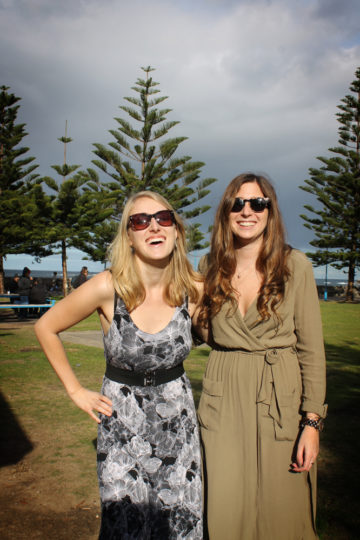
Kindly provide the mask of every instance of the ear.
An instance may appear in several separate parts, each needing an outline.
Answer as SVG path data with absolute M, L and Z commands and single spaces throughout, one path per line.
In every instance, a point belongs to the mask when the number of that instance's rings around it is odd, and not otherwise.
M 131 239 L 128 230 L 127 232 L 127 236 L 130 248 L 131 247 L 133 246 L 133 243 Z

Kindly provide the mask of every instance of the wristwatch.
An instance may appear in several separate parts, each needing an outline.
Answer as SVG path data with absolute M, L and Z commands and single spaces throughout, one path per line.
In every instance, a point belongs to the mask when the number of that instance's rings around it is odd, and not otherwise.
M 324 427 L 324 422 L 323 418 L 320 418 L 316 420 L 311 419 L 307 418 L 303 418 L 300 423 L 300 427 L 303 428 L 306 426 L 310 426 L 314 428 L 319 431 L 322 431 Z

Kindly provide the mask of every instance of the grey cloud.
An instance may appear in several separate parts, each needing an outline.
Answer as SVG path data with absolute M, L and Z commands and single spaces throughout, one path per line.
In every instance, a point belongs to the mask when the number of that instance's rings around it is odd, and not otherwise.
M 189 2 L 136 0 L 132 2 L 107 1 L 57 2 L 46 0 L 7 2 L 3 0 L 1 5 L 0 38 L 0 67 L 2 82 L 21 98 L 20 120 L 26 122 L 29 135 L 25 142 L 37 159 L 40 174 L 54 174 L 49 165 L 62 162 L 62 148 L 57 140 L 63 133 L 66 119 L 69 123 L 69 135 L 75 140 L 68 148 L 69 162 L 91 166 L 93 142 L 107 143 L 112 139 L 108 131 L 116 126 L 113 117 L 125 114 L 118 109 L 125 96 L 132 95 L 131 86 L 142 73 L 139 66 L 151 65 L 157 68 L 153 75 L 164 94 L 170 96 L 166 104 L 174 109 L 170 116 L 182 123 L 173 132 L 190 138 L 179 150 L 205 162 L 204 175 L 219 177 L 208 199 L 214 208 L 226 184 L 238 173 L 245 170 L 265 171 L 273 178 L 278 189 L 292 243 L 302 248 L 310 238 L 298 215 L 302 210 L 304 195 L 297 187 L 307 176 L 308 168 L 316 165 L 315 155 L 327 155 L 327 149 L 337 142 L 336 106 L 347 91 L 359 62 L 359 40 L 349 45 L 349 26 L 338 25 L 334 2 L 291 2 L 283 0 L 245 2 L 212 0 Z M 357 6 L 348 2 L 336 2 L 345 6 L 339 17 L 358 20 Z M 204 229 L 212 221 L 210 212 L 204 219 Z

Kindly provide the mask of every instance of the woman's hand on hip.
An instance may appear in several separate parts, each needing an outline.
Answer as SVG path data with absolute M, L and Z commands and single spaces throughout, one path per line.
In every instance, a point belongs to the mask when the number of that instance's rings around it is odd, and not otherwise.
M 73 402 L 81 409 L 87 413 L 98 423 L 100 423 L 100 420 L 93 411 L 96 411 L 107 416 L 112 416 L 112 403 L 110 399 L 100 393 L 88 390 L 84 387 L 80 387 L 79 389 L 69 395 Z
M 318 455 L 319 451 L 319 431 L 313 427 L 309 426 L 305 426 L 303 429 L 298 442 L 296 456 L 296 461 L 292 463 L 291 467 L 294 472 L 302 472 L 310 470 Z

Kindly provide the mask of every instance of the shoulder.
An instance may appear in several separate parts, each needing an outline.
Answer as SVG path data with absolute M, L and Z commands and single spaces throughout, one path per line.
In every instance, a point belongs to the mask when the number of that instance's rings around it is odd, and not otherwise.
M 315 282 L 313 268 L 311 260 L 302 252 L 296 249 L 292 249 L 289 255 L 287 264 L 290 272 L 290 279 L 294 286 L 303 286 L 305 282 Z
M 291 271 L 304 270 L 311 268 L 312 268 L 312 264 L 308 257 L 301 251 L 297 249 L 292 248 L 289 254 L 288 258 L 288 262 L 289 268 Z
M 95 299 L 100 304 L 105 301 L 106 302 L 113 299 L 114 293 L 114 288 L 111 275 L 109 271 L 104 271 L 95 275 L 83 283 L 72 292 L 71 296 L 77 297 L 81 294 L 84 298 L 84 299 L 89 298 Z
M 198 293 L 198 297 L 197 302 L 190 302 L 189 300 L 188 306 L 188 310 L 191 317 L 194 315 L 196 309 L 199 305 L 203 296 L 204 284 L 202 279 L 198 281 L 196 280 L 194 281 L 194 285 Z
M 113 295 L 114 289 L 114 288 L 112 276 L 111 272 L 107 270 L 105 270 L 95 275 L 86 281 L 86 285 L 88 282 L 91 286 L 95 286 L 106 291 L 110 291 Z
M 204 275 L 205 274 L 206 274 L 208 267 L 210 263 L 210 253 L 207 253 L 201 257 L 198 266 L 198 272 Z

